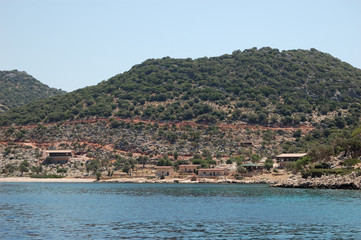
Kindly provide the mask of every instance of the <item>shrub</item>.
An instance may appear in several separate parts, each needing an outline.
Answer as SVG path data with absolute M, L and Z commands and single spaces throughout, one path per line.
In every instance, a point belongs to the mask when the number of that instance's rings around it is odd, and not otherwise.
M 271 159 L 267 159 L 265 162 L 264 167 L 265 169 L 270 170 L 273 166 L 273 160 Z
M 231 159 L 228 159 L 226 162 L 226 164 L 232 164 L 233 163 Z
M 310 177 L 314 178 L 316 177 L 320 177 L 324 175 L 345 175 L 349 174 L 354 171 L 350 169 L 340 169 L 342 168 L 334 169 L 318 169 L 312 168 L 312 169 L 302 172 L 302 177 L 305 178 Z
M 361 161 L 361 160 L 357 159 L 349 159 L 345 160 L 342 164 L 343 166 L 351 168 L 352 167 L 355 165 L 360 163 Z

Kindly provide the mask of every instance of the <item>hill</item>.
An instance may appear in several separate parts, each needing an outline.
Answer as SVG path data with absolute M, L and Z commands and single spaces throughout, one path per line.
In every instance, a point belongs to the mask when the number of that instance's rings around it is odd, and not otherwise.
M 64 94 L 64 91 L 49 87 L 36 79 L 25 72 L 22 72 L 15 70 L 11 71 L 0 71 L 0 113 L 8 110 L 14 108 L 24 105 L 37 100 L 57 95 Z
M 322 120 L 328 125 L 342 127 L 356 123 L 360 115 L 361 81 L 361 70 L 317 50 L 297 50 L 281 51 L 270 48 L 254 48 L 217 57 L 193 59 L 173 59 L 168 57 L 160 59 L 149 59 L 124 73 L 115 76 L 94 86 L 81 89 L 67 94 L 36 102 L 10 111 L 1 118 L 0 125 L 19 124 L 28 124 L 99 117 L 139 118 L 145 120 L 174 121 L 196 121 L 200 123 L 235 122 L 242 122 L 262 124 L 295 125 L 302 123 L 318 123 Z
M 47 174 L 58 174 L 68 171 L 67 176 L 81 177 L 98 174 L 107 177 L 120 170 L 144 176 L 153 171 L 155 164 L 171 164 L 175 166 L 186 163 L 200 164 L 204 167 L 220 166 L 228 168 L 237 176 L 244 173 L 243 163 L 263 163 L 271 168 L 276 155 L 282 152 L 293 153 L 308 152 L 309 156 L 280 170 L 280 176 L 286 172 L 301 173 L 305 176 L 334 173 L 347 173 L 354 170 L 344 168 L 359 166 L 360 161 L 351 159 L 361 157 L 360 116 L 360 96 L 361 70 L 317 50 L 293 50 L 280 52 L 276 49 L 262 48 L 235 52 L 218 57 L 195 59 L 150 59 L 122 74 L 117 75 L 95 86 L 84 88 L 70 93 L 41 100 L 9 111 L 0 117 L 0 153 L 0 168 L 4 176 L 22 174 L 26 166 L 30 164 L 32 174 L 42 171 Z M 72 149 L 76 155 L 74 160 L 60 167 L 56 164 L 44 164 L 44 151 L 49 149 Z

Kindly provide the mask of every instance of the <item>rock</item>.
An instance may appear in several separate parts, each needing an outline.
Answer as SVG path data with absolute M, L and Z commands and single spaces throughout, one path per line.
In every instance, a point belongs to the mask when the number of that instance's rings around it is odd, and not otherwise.
M 319 178 L 309 178 L 305 179 L 301 178 L 290 178 L 272 185 L 272 187 L 296 188 L 310 188 L 333 189 L 346 189 L 361 190 L 361 177 L 359 173 L 354 172 L 346 176 L 336 176 L 332 175 L 328 176 L 325 175 Z

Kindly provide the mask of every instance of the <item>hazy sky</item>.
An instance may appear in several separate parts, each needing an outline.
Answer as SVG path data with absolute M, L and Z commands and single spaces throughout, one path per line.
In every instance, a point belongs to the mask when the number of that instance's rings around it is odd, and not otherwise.
M 259 48 L 268 46 L 282 50 L 315 48 L 328 53 L 361 69 L 361 1 L 357 0 L 317 0 L 303 1 L 249 0 L 239 1 L 223 0 L 216 1 L 204 0 L 149 0 L 145 1 L 128 0 L 0 0 L 0 70 L 8 70 L 17 69 L 28 73 L 49 86 L 69 91 L 96 84 L 101 81 L 128 70 L 134 65 L 142 62 L 149 58 L 160 58 L 166 56 L 177 58 L 192 58 L 217 56 L 234 51 L 255 47 Z

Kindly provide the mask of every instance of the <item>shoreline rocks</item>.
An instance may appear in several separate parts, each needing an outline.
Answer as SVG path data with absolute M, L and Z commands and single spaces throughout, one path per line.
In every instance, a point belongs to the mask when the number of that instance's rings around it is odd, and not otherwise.
M 277 183 L 270 186 L 272 187 L 291 188 L 303 188 L 326 189 L 344 189 L 357 190 L 361 190 L 361 175 L 355 172 L 348 175 L 343 176 L 337 175 L 328 175 L 330 176 L 325 175 L 319 178 L 310 178 L 304 179 L 298 175 L 293 178 L 290 178 L 286 180 Z
M 253 179 L 247 180 L 244 179 L 240 180 L 224 178 L 219 179 L 205 178 L 199 178 L 195 181 L 189 180 L 191 179 L 173 178 L 160 179 L 158 178 L 149 179 L 145 178 L 115 178 L 113 179 L 101 180 L 97 182 L 108 183 L 165 183 L 186 184 L 199 184 L 203 183 L 208 184 L 272 184 L 276 183 L 274 181 L 260 180 L 251 180 Z

